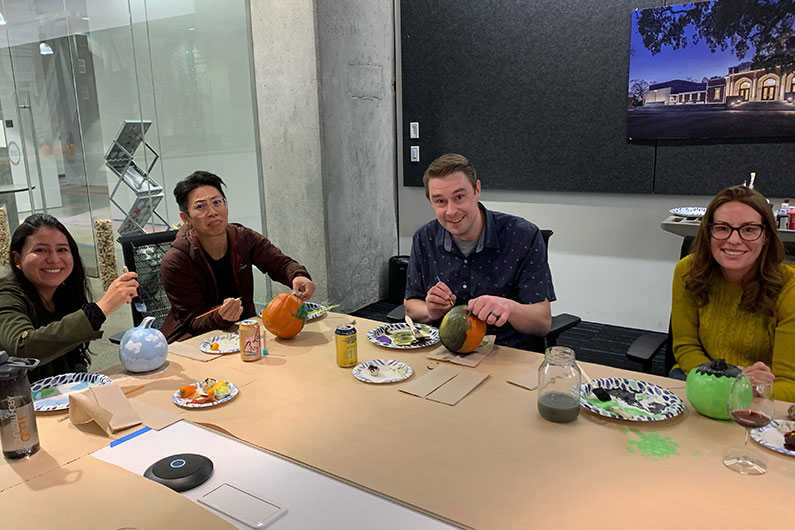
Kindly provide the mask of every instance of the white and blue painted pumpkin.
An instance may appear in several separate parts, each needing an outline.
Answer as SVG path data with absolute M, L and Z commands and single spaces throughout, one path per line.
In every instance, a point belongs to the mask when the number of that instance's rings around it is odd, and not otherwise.
M 147 372 L 155 370 L 163 365 L 167 357 L 168 349 L 166 338 L 158 329 L 150 327 L 155 319 L 151 316 L 145 318 L 138 327 L 133 327 L 126 331 L 120 343 L 120 360 L 125 369 L 131 372 Z

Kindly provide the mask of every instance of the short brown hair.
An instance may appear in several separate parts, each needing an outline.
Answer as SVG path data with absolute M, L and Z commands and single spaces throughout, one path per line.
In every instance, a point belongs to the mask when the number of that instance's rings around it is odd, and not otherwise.
M 429 179 L 443 177 L 458 172 L 463 172 L 467 177 L 474 189 L 476 189 L 477 179 L 475 167 L 462 155 L 454 153 L 448 153 L 439 157 L 430 164 L 424 173 L 423 180 L 426 198 L 430 199 L 429 192 Z
M 733 186 L 722 191 L 711 201 L 702 220 L 692 248 L 693 256 L 690 269 L 685 276 L 685 286 L 692 294 L 697 306 L 704 307 L 709 301 L 709 294 L 715 277 L 720 274 L 720 266 L 715 260 L 711 253 L 709 225 L 713 220 L 715 210 L 726 203 L 737 202 L 747 205 L 760 214 L 767 238 L 755 265 L 752 276 L 744 280 L 740 308 L 748 312 L 772 315 L 775 309 L 776 300 L 783 287 L 782 273 L 780 268 L 785 256 L 785 250 L 778 236 L 775 219 L 765 197 L 755 190 L 744 186 Z

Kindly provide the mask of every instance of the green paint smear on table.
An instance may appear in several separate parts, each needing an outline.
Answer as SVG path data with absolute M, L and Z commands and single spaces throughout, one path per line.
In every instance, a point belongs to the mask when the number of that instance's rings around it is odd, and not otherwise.
M 663 460 L 673 455 L 680 455 L 677 449 L 679 445 L 668 437 L 652 432 L 643 432 L 636 429 L 621 430 L 626 434 L 630 432 L 638 436 L 639 440 L 629 440 L 627 450 L 632 453 L 640 453 L 646 458 L 655 461 Z

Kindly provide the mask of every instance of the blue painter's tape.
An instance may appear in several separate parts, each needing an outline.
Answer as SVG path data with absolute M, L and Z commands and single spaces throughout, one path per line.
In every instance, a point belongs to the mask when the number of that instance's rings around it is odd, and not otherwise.
M 144 427 L 121 438 L 115 440 L 110 443 L 111 448 L 138 436 L 147 432 L 152 429 L 149 427 Z

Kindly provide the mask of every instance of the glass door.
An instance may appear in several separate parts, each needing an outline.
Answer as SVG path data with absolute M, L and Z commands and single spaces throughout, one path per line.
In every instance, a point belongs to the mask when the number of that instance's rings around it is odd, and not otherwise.
M 64 224 L 76 240 L 88 274 L 97 276 L 97 260 L 92 222 L 93 217 L 91 195 L 104 196 L 107 204 L 107 186 L 103 184 L 97 189 L 88 182 L 83 135 L 81 128 L 81 112 L 90 115 L 90 101 L 78 101 L 83 91 L 79 94 L 75 74 L 77 51 L 84 36 L 70 34 L 68 20 L 53 13 L 39 13 L 28 21 L 24 20 L 25 6 L 6 3 L 6 21 L 10 16 L 14 23 L 5 25 L 1 50 L 3 67 L 0 71 L 0 98 L 6 142 L 17 156 L 8 158 L 6 177 L 13 186 L 26 189 L 15 193 L 17 215 L 22 219 L 31 213 L 44 212 L 55 216 Z M 11 231 L 17 227 L 11 218 Z

